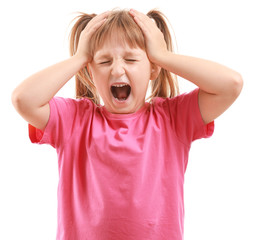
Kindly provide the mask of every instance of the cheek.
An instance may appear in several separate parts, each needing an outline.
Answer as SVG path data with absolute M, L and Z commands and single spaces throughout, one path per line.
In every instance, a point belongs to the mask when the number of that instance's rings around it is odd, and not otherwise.
M 134 76 L 135 78 L 133 93 L 135 93 L 138 97 L 138 95 L 141 96 L 145 95 L 147 90 L 150 79 L 148 78 L 150 78 L 148 74 L 147 73 L 143 74 L 143 72 L 140 72 Z
M 101 69 L 94 67 L 93 66 L 90 70 L 92 71 L 90 71 L 92 75 L 92 79 L 96 87 L 99 88 L 102 84 L 106 82 L 105 79 L 107 75 L 106 76 L 106 72 L 101 70 Z
M 91 65 L 90 67 L 90 71 L 94 79 L 95 78 L 96 78 L 101 75 L 99 69 L 95 66 Z
M 106 74 L 100 71 L 94 71 L 93 73 L 92 71 L 93 77 L 93 82 L 100 96 L 102 96 L 102 97 L 106 95 L 108 90 L 108 83 Z
M 152 66 L 150 62 L 148 60 L 144 60 L 140 66 L 138 67 L 140 67 L 140 71 L 143 73 L 145 73 L 145 75 L 148 79 L 150 76 Z
M 138 78 L 144 85 L 150 80 L 151 72 L 149 67 L 147 66 L 143 66 L 139 68 L 138 74 Z

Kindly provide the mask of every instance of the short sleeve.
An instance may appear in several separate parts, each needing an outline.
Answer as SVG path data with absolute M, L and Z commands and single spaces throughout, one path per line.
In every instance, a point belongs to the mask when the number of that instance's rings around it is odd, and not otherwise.
M 80 118 L 82 118 L 90 104 L 88 100 L 83 101 L 67 98 L 55 97 L 50 100 L 49 104 L 50 108 L 50 114 L 48 122 L 44 131 L 40 130 L 29 124 L 29 137 L 32 143 L 43 144 L 49 144 L 55 148 L 56 148 L 64 144 L 69 138 L 74 131 L 78 124 L 80 124 Z
M 185 93 L 170 99 L 169 98 L 164 101 L 164 108 L 167 109 L 169 115 L 169 119 L 172 127 L 178 137 L 182 142 L 188 146 L 190 145 L 192 141 L 202 138 L 206 138 L 211 137 L 214 131 L 214 121 L 209 123 L 210 124 L 205 124 L 203 120 L 200 112 L 198 100 L 199 88 L 197 88 L 189 93 Z

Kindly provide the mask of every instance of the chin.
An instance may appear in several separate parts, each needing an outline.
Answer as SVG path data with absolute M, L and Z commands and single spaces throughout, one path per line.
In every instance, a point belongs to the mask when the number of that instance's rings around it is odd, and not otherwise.
M 136 110 L 130 110 L 129 108 L 125 108 L 111 109 L 106 108 L 108 112 L 112 113 L 113 114 L 128 114 L 136 112 L 134 111 Z
M 143 105 L 140 106 L 140 107 L 133 105 L 135 106 L 131 105 L 133 106 L 127 105 L 129 106 L 120 106 L 106 107 L 105 105 L 106 110 L 109 112 L 113 114 L 131 114 L 137 112 Z

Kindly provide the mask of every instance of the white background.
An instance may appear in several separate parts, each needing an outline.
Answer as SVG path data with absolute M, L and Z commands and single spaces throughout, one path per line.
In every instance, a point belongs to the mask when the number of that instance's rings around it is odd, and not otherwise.
M 11 103 L 11 92 L 20 82 L 33 73 L 61 60 L 68 58 L 68 40 L 69 24 L 77 11 L 100 13 L 115 7 L 126 8 L 135 8 L 145 13 L 153 8 L 157 8 L 166 14 L 172 25 L 177 39 L 178 53 L 209 59 L 226 65 L 236 70 L 242 74 L 244 81 L 244 87 L 240 96 L 233 106 L 224 114 L 216 120 L 215 132 L 212 138 L 194 142 L 190 154 L 190 158 L 185 178 L 185 240 L 242 240 L 253 240 L 253 158 L 252 154 L 253 144 L 252 138 L 253 130 L 252 124 L 253 120 L 252 107 L 253 76 L 252 72 L 253 38 L 252 34 L 253 22 L 251 1 L 244 0 L 238 1 L 230 0 L 226 1 L 218 0 L 207 1 L 201 0 L 151 0 L 139 1 L 133 0 L 85 1 L 77 0 L 67 1 L 59 0 L 55 1 L 49 0 L 37 1 L 29 0 L 2 1 L 0 7 L 1 41 L 0 48 L 1 60 L 0 71 L 1 75 L 0 100 L 1 107 L 0 146 L 0 240 L 15 240 L 19 239 L 34 240 L 48 240 L 55 239 L 56 229 L 57 193 L 58 175 L 56 151 L 51 147 L 31 144 L 28 137 L 27 123 L 17 114 Z M 65 97 L 74 97 L 74 80 L 72 79 L 57 95 Z M 196 87 L 184 80 L 180 79 L 181 92 L 188 91 Z

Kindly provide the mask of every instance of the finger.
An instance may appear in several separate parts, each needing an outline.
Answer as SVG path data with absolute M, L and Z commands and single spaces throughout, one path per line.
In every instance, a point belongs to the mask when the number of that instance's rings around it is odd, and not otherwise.
M 110 12 L 108 11 L 98 15 L 92 19 L 91 20 L 87 25 L 86 27 L 86 31 L 87 33 L 94 32 L 106 21 L 108 16 Z
M 93 22 L 94 22 L 94 23 L 98 21 L 100 21 L 108 17 L 110 13 L 110 11 L 106 11 L 106 12 L 100 14 L 95 17 L 90 21 Z
M 142 21 L 141 21 L 139 17 L 135 16 L 134 17 L 133 16 L 134 20 L 141 29 L 145 35 L 146 31 L 147 32 L 146 28 Z
M 129 12 L 131 16 L 132 14 L 133 19 L 135 17 L 138 19 L 140 19 L 138 20 L 143 22 L 143 23 L 147 28 L 152 26 L 156 26 L 156 25 L 153 19 L 152 19 L 146 15 L 140 12 L 139 12 L 136 10 L 131 9 Z
M 132 9 L 128 12 L 134 17 L 137 17 L 143 21 L 149 21 L 150 19 L 148 16 L 136 10 Z
M 103 23 L 108 19 L 105 18 L 100 21 L 94 24 L 90 25 L 90 28 L 87 29 L 87 33 L 92 34 L 101 26 L 103 25 Z
M 143 31 L 144 35 L 148 33 L 148 28 L 150 25 L 151 24 L 147 22 L 150 21 L 149 17 L 144 14 L 132 9 L 129 12 L 131 16 L 132 16 L 134 20 L 141 29 Z
M 135 15 L 140 14 L 142 13 L 134 9 L 130 9 L 129 13 L 130 11 L 130 15 L 131 14 Z

